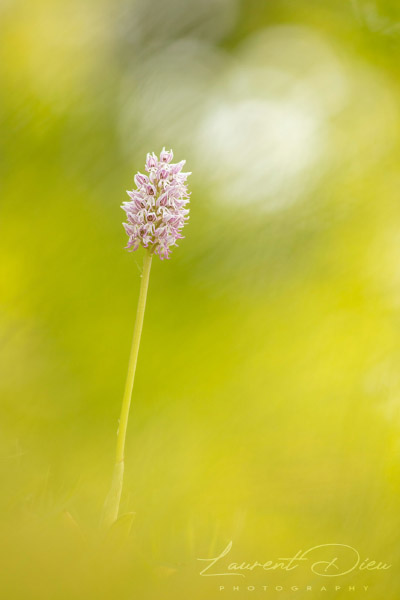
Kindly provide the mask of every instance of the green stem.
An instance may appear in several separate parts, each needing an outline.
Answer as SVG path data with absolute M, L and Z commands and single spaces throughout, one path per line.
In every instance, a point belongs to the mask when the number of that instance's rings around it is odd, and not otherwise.
M 152 254 L 147 250 L 144 259 L 143 269 L 141 280 L 137 312 L 130 355 L 127 375 L 121 411 L 117 436 L 116 459 L 110 491 L 106 499 L 103 511 L 102 520 L 103 527 L 108 528 L 118 518 L 119 508 L 123 482 L 124 468 L 124 458 L 126 435 L 130 407 L 136 369 L 146 303 L 149 280 L 152 258 Z

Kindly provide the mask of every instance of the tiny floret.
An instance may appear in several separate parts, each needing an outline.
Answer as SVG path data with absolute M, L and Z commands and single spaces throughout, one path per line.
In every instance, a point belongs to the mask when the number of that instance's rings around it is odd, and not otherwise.
M 191 172 L 181 172 L 186 161 L 172 164 L 173 156 L 172 150 L 167 151 L 164 147 L 159 158 L 153 153 L 147 155 L 145 166 L 146 175 L 139 172 L 134 177 L 136 189 L 127 192 L 131 200 L 123 203 L 122 208 L 126 212 L 127 223 L 123 224 L 129 239 L 126 247 L 130 252 L 138 249 L 140 245 L 159 255 L 161 259 L 169 258 L 172 246 L 177 246 L 177 240 L 183 238 L 181 232 L 189 217 L 189 211 L 186 207 L 189 202 L 189 194 L 186 181 Z

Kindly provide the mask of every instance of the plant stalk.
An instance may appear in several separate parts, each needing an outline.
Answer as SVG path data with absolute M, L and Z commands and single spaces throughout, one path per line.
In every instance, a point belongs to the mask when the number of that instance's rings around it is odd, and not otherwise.
M 102 517 L 102 524 L 103 528 L 109 528 L 118 518 L 121 495 L 123 483 L 124 467 L 124 460 L 126 436 L 132 393 L 134 382 L 144 317 L 152 258 L 150 251 L 146 251 L 144 259 L 136 318 L 126 380 L 117 435 L 116 458 L 110 490 L 104 505 Z

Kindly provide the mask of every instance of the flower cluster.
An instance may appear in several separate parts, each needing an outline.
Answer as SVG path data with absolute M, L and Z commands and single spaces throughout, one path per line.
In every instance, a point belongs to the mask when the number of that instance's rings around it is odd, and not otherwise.
M 145 169 L 148 175 L 137 173 L 134 179 L 137 189 L 127 192 L 131 200 L 123 203 L 122 208 L 126 213 L 127 223 L 123 224 L 129 239 L 126 247 L 131 251 L 137 250 L 140 245 L 159 255 L 160 259 L 169 258 L 171 246 L 177 245 L 177 240 L 184 237 L 180 234 L 188 218 L 189 210 L 185 208 L 189 201 L 186 181 L 190 173 L 183 173 L 182 169 L 186 161 L 172 164 L 173 154 L 172 150 L 166 151 L 164 147 L 159 158 L 153 153 L 147 155 Z

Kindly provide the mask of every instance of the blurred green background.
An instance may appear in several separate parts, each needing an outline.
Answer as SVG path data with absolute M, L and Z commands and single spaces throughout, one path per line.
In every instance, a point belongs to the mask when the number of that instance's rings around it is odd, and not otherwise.
M 229 597 L 348 597 L 399 598 L 400 386 L 400 170 L 400 5 L 394 0 L 366 1 L 262 0 L 68 0 L 2 1 L 1 6 L 1 93 L 0 334 L 1 596 L 10 599 L 197 599 Z M 136 309 L 142 253 L 127 254 L 120 206 L 149 150 L 158 153 L 163 146 L 173 147 L 177 161 L 186 157 L 192 194 L 190 222 L 170 261 L 154 260 L 127 442 L 123 511 L 137 512 L 131 535 L 126 539 L 98 540 L 98 522 L 112 472 L 118 419 Z M 267 573 L 248 577 L 241 585 L 283 585 L 283 592 L 218 590 L 219 578 L 201 578 L 199 558 L 216 556 L 233 540 L 232 560 L 265 560 L 292 555 L 316 544 L 341 543 L 355 546 L 362 556 L 393 563 L 388 572 L 353 573 L 340 579 L 341 590 L 303 568 L 293 574 Z

